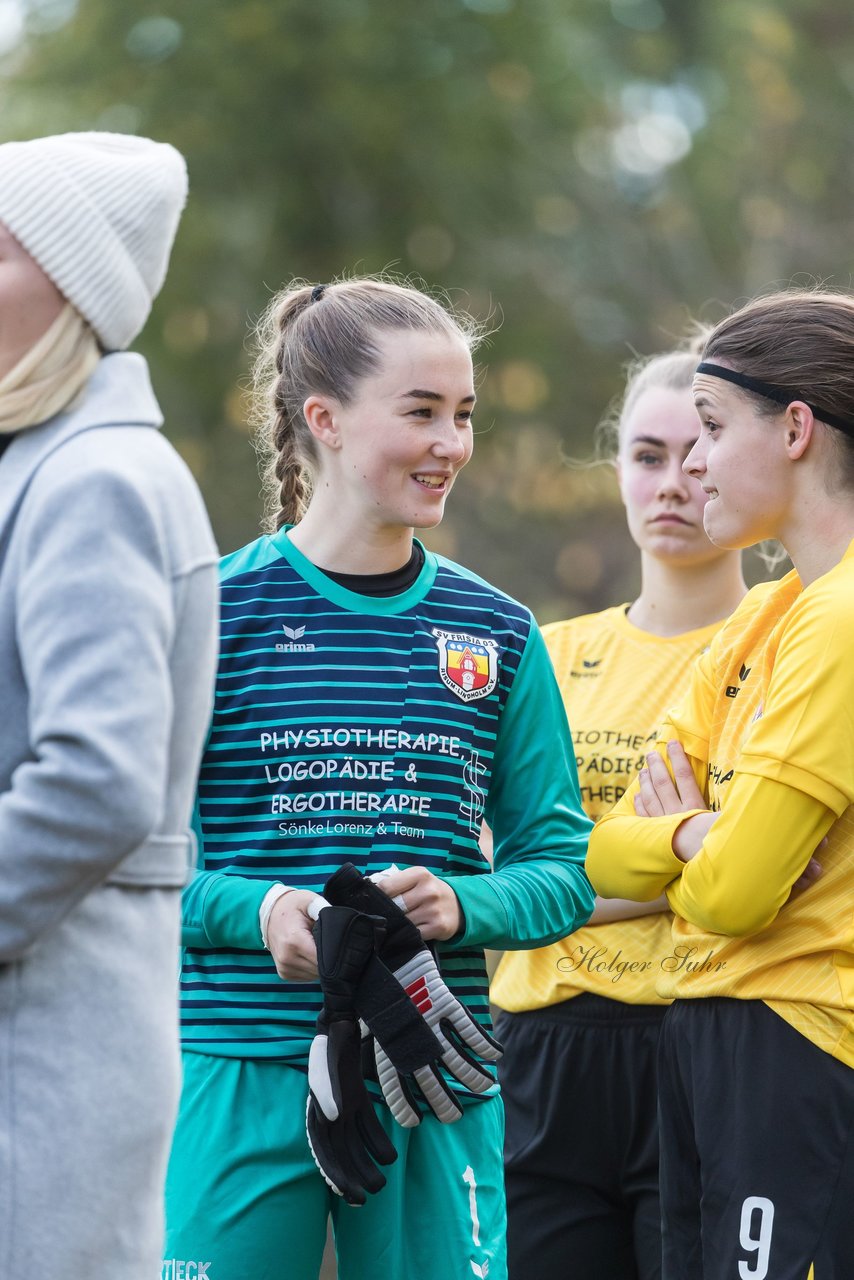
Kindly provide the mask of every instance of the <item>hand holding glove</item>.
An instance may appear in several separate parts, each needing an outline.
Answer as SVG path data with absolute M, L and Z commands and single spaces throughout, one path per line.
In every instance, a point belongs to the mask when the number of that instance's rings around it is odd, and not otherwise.
M 308 1142 L 317 1167 L 332 1190 L 353 1205 L 365 1204 L 366 1196 L 381 1190 L 387 1181 L 376 1165 L 390 1165 L 398 1155 L 379 1122 L 364 1083 L 361 1065 L 361 1033 L 354 1005 L 356 987 L 374 956 L 377 938 L 384 932 L 383 923 L 351 908 L 311 904 L 318 911 L 314 932 L 317 949 L 319 979 L 324 999 L 309 1057 L 309 1093 L 306 1118 Z
M 438 1042 L 438 1054 L 417 1068 L 401 1064 L 392 1035 L 398 1017 L 407 1014 L 399 999 L 384 1010 L 377 992 L 383 983 L 376 966 L 368 967 L 356 993 L 355 1007 L 375 1037 L 376 1068 L 380 1086 L 396 1120 L 406 1128 L 421 1122 L 414 1095 L 406 1076 L 410 1073 L 432 1111 L 443 1123 L 453 1122 L 463 1113 L 459 1103 L 437 1070 L 441 1064 L 470 1091 L 482 1094 L 494 1085 L 494 1078 L 473 1055 L 492 1063 L 501 1057 L 501 1046 L 483 1030 L 449 989 L 440 975 L 433 953 L 403 911 L 380 888 L 347 863 L 328 880 L 323 893 L 329 902 L 347 906 L 382 919 L 387 927 L 379 948 L 379 958 Z

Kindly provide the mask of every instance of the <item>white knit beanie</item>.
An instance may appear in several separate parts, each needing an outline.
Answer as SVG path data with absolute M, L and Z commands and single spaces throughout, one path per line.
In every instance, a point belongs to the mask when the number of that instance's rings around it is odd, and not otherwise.
M 170 251 L 187 194 L 187 174 L 183 157 L 172 146 L 129 135 L 90 132 L 52 136 L 31 141 L 0 144 L 0 220 L 92 327 L 104 349 L 125 350 L 141 330 L 165 278 Z

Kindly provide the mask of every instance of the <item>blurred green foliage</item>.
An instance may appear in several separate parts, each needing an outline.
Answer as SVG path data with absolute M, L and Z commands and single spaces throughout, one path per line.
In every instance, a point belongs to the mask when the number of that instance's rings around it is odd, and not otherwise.
M 314 280 L 386 267 L 421 276 L 496 328 L 484 354 L 476 457 L 458 485 L 444 525 L 429 540 L 528 602 L 544 620 L 630 597 L 638 571 L 608 471 L 573 471 L 561 459 L 589 453 L 592 429 L 621 384 L 621 366 L 631 354 L 665 349 L 693 314 L 714 321 L 734 302 L 775 283 L 818 278 L 848 286 L 852 274 L 850 120 L 854 87 L 854 11 L 833 0 L 720 0 L 712 6 L 673 0 L 421 0 L 417 6 L 381 0 L 0 0 L 0 139 L 82 128 L 141 132 L 174 143 L 188 158 L 192 192 L 166 286 L 140 344 L 151 361 L 170 433 L 199 476 L 224 551 L 251 538 L 259 525 L 258 479 L 245 419 L 248 327 L 273 291 L 295 274 Z

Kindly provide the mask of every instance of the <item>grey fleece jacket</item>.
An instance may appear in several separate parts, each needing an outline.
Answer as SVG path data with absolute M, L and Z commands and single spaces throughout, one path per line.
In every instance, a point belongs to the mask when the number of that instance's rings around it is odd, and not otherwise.
M 216 651 L 217 595 L 216 549 L 199 491 L 184 463 L 157 429 L 163 423 L 141 356 L 122 353 L 104 356 L 75 408 L 16 436 L 0 458 L 0 964 L 18 959 L 55 928 L 90 890 L 104 881 L 135 886 L 182 885 L 191 855 L 188 825 L 197 767 L 210 712 Z

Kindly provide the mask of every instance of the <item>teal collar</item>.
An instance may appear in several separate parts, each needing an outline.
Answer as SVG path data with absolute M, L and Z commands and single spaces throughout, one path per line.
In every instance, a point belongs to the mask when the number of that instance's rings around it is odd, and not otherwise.
M 382 616 L 390 616 L 403 613 L 421 602 L 434 584 L 438 568 L 438 562 L 435 556 L 424 548 L 424 563 L 417 579 L 406 591 L 396 596 L 372 597 L 351 591 L 337 583 L 309 560 L 293 543 L 288 535 L 292 526 L 285 526 L 271 536 L 270 541 L 279 553 L 310 586 L 329 602 L 352 612 Z

